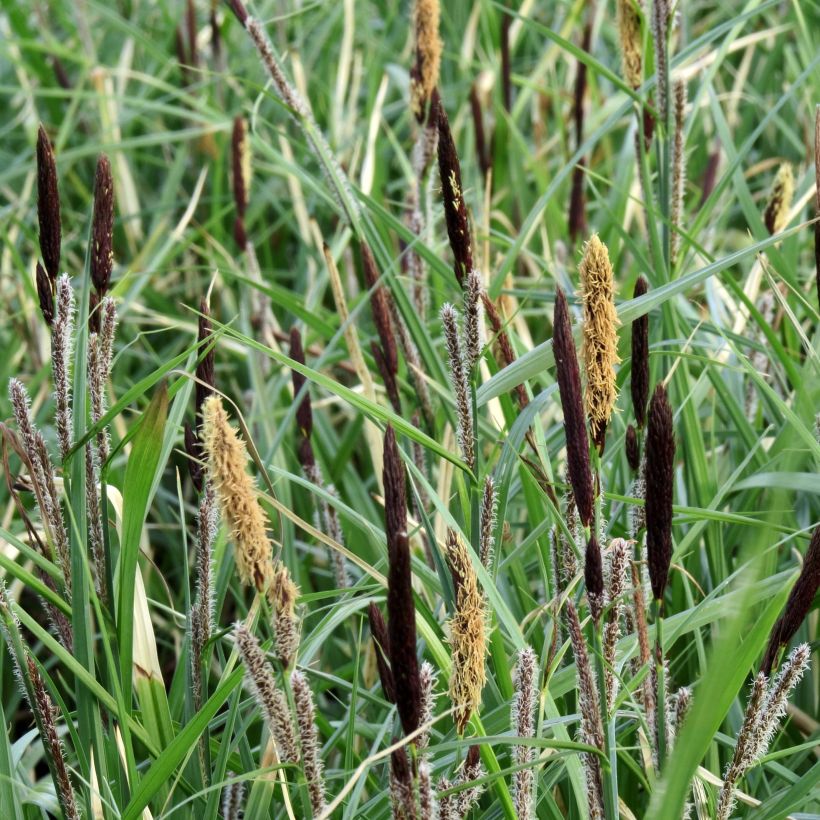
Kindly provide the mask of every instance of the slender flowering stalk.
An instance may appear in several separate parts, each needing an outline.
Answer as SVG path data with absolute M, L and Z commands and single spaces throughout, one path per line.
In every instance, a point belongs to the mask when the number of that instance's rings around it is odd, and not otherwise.
M 303 769 L 307 781 L 311 807 L 314 816 L 320 816 L 326 805 L 325 785 L 321 753 L 315 720 L 315 707 L 312 693 L 306 678 L 300 670 L 294 670 L 290 679 L 294 700 L 297 726 L 299 733 Z
M 466 373 L 470 375 L 481 354 L 482 343 L 481 338 L 481 312 L 482 304 L 481 299 L 483 288 L 480 274 L 476 271 L 472 271 L 468 274 L 464 297 L 464 362 Z
M 578 706 L 581 716 L 580 740 L 603 751 L 604 747 L 603 731 L 599 701 L 595 681 L 577 613 L 571 600 L 567 600 L 565 606 L 568 628 L 575 658 L 578 687 Z M 599 757 L 593 754 L 583 754 L 583 761 L 587 784 L 587 793 L 590 817 L 594 820 L 604 820 L 604 797 L 602 775 Z
M 779 168 L 772 187 L 764 216 L 764 224 L 771 235 L 780 232 L 787 224 L 789 211 L 791 207 L 794 191 L 794 179 L 791 163 L 782 163 Z
M 65 274 L 60 276 L 57 285 L 57 311 L 52 334 L 52 367 L 56 405 L 55 419 L 61 460 L 64 464 L 72 445 L 72 416 L 70 363 L 72 359 L 73 343 L 73 332 L 74 296 L 69 276 Z
M 190 476 L 197 491 L 202 492 L 204 480 L 203 449 L 202 438 L 203 407 L 207 398 L 215 393 L 215 349 L 211 342 L 212 330 L 209 305 L 203 298 L 200 302 L 200 315 L 198 321 L 198 331 L 197 346 L 201 357 L 196 366 L 195 399 L 195 425 L 193 429 L 186 421 L 185 428 L 185 448 L 189 458 L 188 463 Z
M 92 282 L 99 296 L 103 297 L 108 289 L 113 265 L 113 231 L 114 209 L 114 189 L 110 163 L 106 155 L 101 154 L 98 159 L 95 176 L 94 199 L 90 260 L 90 271 Z
M 515 690 L 511 711 L 512 732 L 519 738 L 535 738 L 535 723 L 538 694 L 538 659 L 531 647 L 527 646 L 519 652 L 514 677 Z M 532 765 L 535 759 L 535 750 L 533 746 L 517 745 L 513 747 L 513 764 L 520 769 L 513 774 L 513 797 L 516 815 L 519 820 L 530 820 L 534 815 L 534 799 L 535 773 Z
M 684 191 L 686 179 L 686 159 L 684 141 L 684 119 L 686 103 L 686 83 L 682 80 L 677 80 L 674 84 L 673 114 L 674 126 L 672 161 L 672 202 L 670 218 L 671 224 L 670 243 L 670 265 L 674 267 L 679 253 L 681 237 L 680 231 L 682 222 Z
M 368 609 L 369 624 L 375 650 L 377 667 L 382 688 L 385 698 L 392 703 L 396 703 L 395 690 L 395 685 L 391 668 L 389 664 L 389 641 L 387 627 L 380 609 L 375 603 L 371 602 Z
M 299 594 L 299 589 L 294 582 L 287 567 L 280 560 L 273 565 L 271 582 L 267 588 L 267 597 L 273 611 L 273 626 L 277 656 L 285 668 L 289 667 L 294 662 L 299 643 L 301 628 L 300 620 L 296 612 L 296 604 Z
M 271 546 L 266 529 L 265 516 L 257 498 L 255 483 L 246 470 L 247 455 L 245 446 L 232 426 L 218 396 L 211 396 L 205 401 L 203 409 L 203 429 L 205 450 L 207 454 L 209 474 L 221 507 L 222 517 L 228 526 L 235 545 L 235 559 L 242 583 L 253 584 L 260 593 L 265 590 L 271 578 L 272 560 Z
M 586 159 L 582 157 L 573 170 L 573 174 L 568 216 L 568 229 L 570 238 L 573 242 L 586 231 L 585 193 L 584 188 Z M 587 67 L 585 62 L 578 60 L 575 80 L 574 93 L 573 116 L 575 128 L 575 148 L 579 149 L 583 141 L 585 113 L 584 101 L 587 85 Z M 590 52 L 592 27 L 588 22 L 584 28 L 580 46 L 582 51 Z
M 647 313 L 633 321 L 632 326 L 631 351 L 631 393 L 634 415 L 638 429 L 642 429 L 645 423 L 649 386 L 649 344 L 648 340 L 649 318 Z M 634 286 L 633 297 L 637 298 L 646 294 L 648 290 L 648 281 L 641 275 Z
M 654 47 L 655 59 L 657 99 L 657 108 L 659 113 L 660 121 L 665 124 L 668 118 L 667 78 L 668 74 L 668 34 L 669 12 L 668 0 L 652 0 L 651 19 L 651 27 Z
M 672 538 L 671 534 L 675 446 L 672 411 L 664 386 L 660 383 L 656 388 L 650 404 L 646 449 L 646 514 L 647 546 L 650 580 L 655 601 L 662 601 L 667 581 L 672 552 Z
M 497 493 L 492 475 L 486 475 L 484 483 L 480 519 L 481 532 L 480 537 L 480 559 L 484 567 L 489 568 L 492 563 L 495 538 L 494 534 L 496 525 L 497 501 Z
M 565 427 L 569 476 L 573 491 L 574 501 L 582 527 L 589 528 L 593 517 L 594 497 L 589 455 L 589 446 L 582 401 L 581 384 L 575 345 L 572 335 L 568 306 L 563 292 L 559 287 L 556 296 L 553 337 L 553 349 Z
M 38 128 L 37 157 L 38 213 L 40 248 L 44 266 L 52 285 L 56 282 L 60 272 L 61 240 L 61 222 L 59 193 L 55 154 L 51 143 L 42 124 Z
M 606 429 L 617 398 L 617 391 L 614 366 L 620 361 L 617 352 L 617 327 L 619 323 L 614 303 L 614 290 L 613 273 L 607 249 L 596 234 L 585 245 L 583 259 L 579 269 L 581 280 L 581 294 L 583 309 L 582 357 L 584 364 L 586 380 L 586 388 L 584 396 L 586 413 L 590 421 L 592 437 L 599 450 L 603 451 Z
M 473 432 L 473 419 L 467 371 L 459 339 L 457 311 L 449 304 L 442 306 L 441 315 L 447 351 L 451 382 L 456 400 L 457 435 L 462 455 L 467 465 L 472 471 L 475 467 L 475 454 Z
M 399 452 L 393 428 L 388 426 L 385 433 L 383 478 L 385 501 L 385 525 L 389 566 L 387 599 L 389 652 L 395 690 L 395 701 L 404 732 L 409 735 L 418 728 L 421 711 L 421 686 L 418 661 L 416 653 L 416 629 L 407 523 L 405 471 Z
M 450 640 L 452 663 L 449 691 L 455 710 L 455 720 L 458 733 L 462 734 L 472 714 L 476 712 L 481 702 L 481 694 L 486 681 L 485 662 L 487 637 L 486 632 L 487 613 L 485 600 L 479 589 L 474 569 L 466 545 L 451 531 L 447 533 L 447 557 L 453 579 L 455 591 L 455 612 L 450 622 Z
M 440 12 L 439 0 L 414 0 L 413 17 L 415 40 L 415 62 L 410 72 L 410 90 L 411 108 L 419 122 L 423 122 L 427 103 L 438 83 L 442 46 L 439 30 Z
M 447 230 L 450 244 L 454 259 L 454 273 L 459 284 L 463 285 L 464 279 L 473 268 L 471 238 L 467 210 L 463 195 L 460 165 L 446 113 L 437 95 L 433 95 L 433 104 L 436 110 L 438 133 L 438 161 Z
M 820 585 L 820 525 L 814 531 L 803 564 L 800 574 L 791 591 L 783 612 L 772 629 L 768 645 L 762 664 L 762 671 L 769 675 L 780 649 L 789 643 L 810 611 L 815 596 Z
M 234 626 L 234 634 L 236 645 L 245 667 L 245 680 L 274 738 L 281 759 L 289 763 L 298 763 L 300 756 L 292 719 L 285 695 L 275 684 L 273 671 L 258 641 L 242 622 L 237 622 Z
M 222 813 L 224 820 L 239 820 L 242 816 L 242 809 L 244 802 L 245 791 L 244 782 L 239 782 L 231 783 L 224 788 L 222 796 Z M 236 775 L 232 772 L 228 772 L 227 779 L 232 779 Z
M 622 61 L 622 71 L 625 79 L 633 89 L 639 88 L 643 82 L 642 55 L 641 16 L 638 10 L 640 4 L 635 0 L 617 0 L 616 12 Z

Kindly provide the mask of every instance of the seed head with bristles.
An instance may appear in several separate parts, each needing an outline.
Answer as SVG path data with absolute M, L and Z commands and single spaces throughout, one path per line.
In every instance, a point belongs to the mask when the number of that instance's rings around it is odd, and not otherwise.
M 668 99 L 666 94 L 667 88 L 668 57 L 669 4 L 668 0 L 651 0 L 652 4 L 651 13 L 651 28 L 655 57 L 657 107 L 661 123 L 666 124 L 668 117 Z
M 224 820 L 240 820 L 244 799 L 245 788 L 244 783 L 240 781 L 225 786 L 222 796 L 222 813 Z M 228 772 L 227 776 L 230 780 L 235 777 L 234 772 Z
M 623 609 L 623 598 L 627 585 L 627 571 L 630 549 L 630 543 L 621 538 L 615 538 L 609 547 L 609 579 L 607 595 L 609 605 L 603 639 L 607 704 L 608 712 L 612 711 L 617 693 L 618 679 L 614 671 L 616 656 L 616 647 L 621 634 L 620 627 L 620 620 Z
M 100 297 L 104 295 L 109 287 L 113 264 L 114 187 L 110 163 L 106 155 L 101 153 L 97 162 L 95 178 L 90 261 L 90 270 L 92 282 Z
M 410 84 L 411 108 L 419 122 L 423 120 L 427 103 L 438 83 L 442 46 L 439 30 L 440 13 L 439 0 L 415 0 L 413 14 L 415 41 L 415 63 L 410 72 Z
M 637 8 L 637 0 L 617 0 L 617 20 L 622 60 L 622 70 L 625 79 L 633 89 L 639 88 L 643 82 L 642 63 L 642 49 L 641 16 Z
M 771 235 L 779 232 L 787 225 L 789 211 L 791 207 L 794 191 L 794 180 L 792 167 L 790 163 L 782 163 L 779 168 L 772 187 L 764 215 L 764 224 Z
M 594 497 L 590 465 L 588 439 L 582 401 L 581 384 L 575 345 L 572 335 L 568 306 L 563 291 L 559 288 L 556 294 L 553 337 L 553 350 L 565 426 L 569 477 L 572 486 L 574 501 L 581 524 L 588 528 L 593 518 Z
M 614 303 L 613 273 L 607 249 L 596 234 L 585 245 L 583 260 L 579 268 L 584 318 L 582 352 L 586 378 L 585 409 L 591 425 L 593 439 L 602 451 L 606 429 L 617 397 L 614 365 L 620 361 L 617 352 L 617 327 L 619 323 Z
M 671 222 L 670 243 L 670 264 L 675 266 L 680 248 L 684 193 L 686 178 L 686 158 L 684 140 L 684 120 L 686 104 L 686 83 L 682 80 L 676 80 L 674 84 L 673 115 L 673 123 L 674 129 L 672 163 L 672 202 L 670 218 Z
M 423 661 L 420 668 L 421 696 L 421 708 L 420 725 L 428 724 L 432 722 L 434 715 L 436 693 L 435 691 L 438 680 L 438 674 L 435 668 L 427 661 Z M 429 728 L 417 737 L 416 744 L 418 749 L 425 749 L 429 742 Z
M 647 554 L 652 591 L 656 600 L 662 600 L 667 582 L 672 552 L 672 514 L 675 444 L 672 410 L 663 384 L 656 386 L 650 405 L 645 458 Z
M 483 566 L 488 569 L 493 559 L 493 551 L 495 539 L 495 535 L 497 504 L 497 493 L 492 475 L 485 476 L 482 498 L 480 521 L 481 532 L 480 539 L 480 558 Z
M 38 128 L 37 157 L 38 211 L 40 248 L 45 269 L 52 283 L 56 282 L 60 272 L 61 238 L 61 222 L 58 180 L 54 150 L 42 123 Z
M 234 634 L 236 645 L 245 667 L 245 680 L 254 697 L 275 740 L 280 757 L 285 761 L 291 763 L 299 763 L 299 750 L 292 719 L 285 695 L 275 684 L 273 670 L 267 660 L 257 640 L 242 622 L 237 622 L 234 627 Z
M 453 531 L 447 531 L 447 557 L 453 578 L 455 590 L 455 611 L 450 623 L 450 640 L 452 663 L 449 691 L 455 710 L 456 727 L 459 734 L 463 732 L 471 716 L 480 707 L 482 690 L 486 681 L 485 663 L 486 647 L 486 603 L 479 589 L 478 582 L 467 547 Z
M 440 311 L 447 351 L 451 382 L 456 402 L 457 436 L 463 457 L 468 467 L 472 470 L 475 466 L 475 454 L 473 434 L 473 420 L 467 372 L 459 338 L 458 323 L 458 314 L 451 304 L 445 304 Z
M 511 712 L 512 732 L 520 738 L 531 738 L 535 736 L 535 722 L 538 693 L 538 659 L 531 647 L 527 646 L 519 652 L 514 678 L 515 690 Z M 519 745 L 513 747 L 513 765 L 525 767 L 513 773 L 513 798 L 517 817 L 521 820 L 530 820 L 533 816 L 535 773 L 531 765 L 535 758 L 535 749 L 531 746 Z
M 451 132 L 448 119 L 436 92 L 432 103 L 436 108 L 436 114 L 439 137 L 438 144 L 438 159 L 444 209 L 449 241 L 454 257 L 454 273 L 459 284 L 463 285 L 465 276 L 473 269 L 471 239 L 467 209 L 464 199 L 459 160 Z
M 565 607 L 568 629 L 575 659 L 578 689 L 578 706 L 581 717 L 580 737 L 582 742 L 604 749 L 603 732 L 598 695 L 586 645 L 576 610 L 571 600 L 566 600 Z M 599 758 L 593 754 L 584 754 L 583 761 L 587 784 L 587 792 L 590 817 L 596 820 L 603 820 L 603 784 Z
M 417 820 L 416 803 L 413 785 L 413 781 L 410 763 L 406 748 L 402 746 L 393 751 L 390 758 L 389 785 L 389 790 L 391 801 L 392 815 L 395 820 Z
M 476 271 L 472 271 L 468 274 L 464 297 L 464 352 L 465 368 L 468 374 L 472 371 L 481 354 L 482 343 L 481 336 L 482 297 L 483 287 L 480 274 Z
M 306 678 L 300 670 L 294 670 L 290 679 L 294 700 L 297 726 L 299 734 L 303 768 L 308 787 L 308 791 L 313 815 L 318 816 L 324 811 L 326 803 L 323 765 L 315 718 L 315 707 L 312 693 Z
M 418 728 L 421 710 L 421 687 L 416 646 L 415 608 L 413 599 L 410 552 L 407 530 L 406 479 L 393 428 L 388 425 L 384 439 L 384 459 L 383 478 L 385 502 L 385 517 L 389 568 L 387 601 L 388 619 L 388 638 L 391 666 L 394 682 L 396 703 L 404 732 L 408 735 Z
M 296 612 L 296 604 L 299 594 L 299 589 L 294 582 L 287 567 L 280 560 L 273 565 L 270 583 L 267 588 L 267 597 L 273 611 L 273 625 L 276 653 L 284 667 L 290 666 L 295 658 L 299 644 L 301 627 L 299 618 Z
M 235 547 L 235 559 L 242 583 L 256 586 L 258 591 L 264 591 L 270 579 L 272 550 L 266 529 L 266 518 L 257 498 L 254 481 L 246 471 L 247 454 L 244 444 L 232 427 L 219 397 L 211 396 L 205 402 L 203 408 L 203 438 L 208 461 L 208 470 L 219 500 L 223 519 L 228 525 Z

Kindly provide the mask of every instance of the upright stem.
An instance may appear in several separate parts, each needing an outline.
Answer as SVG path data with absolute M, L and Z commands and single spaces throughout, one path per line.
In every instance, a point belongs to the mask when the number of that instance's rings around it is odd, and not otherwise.
M 655 711 L 656 715 L 656 735 L 658 758 L 658 766 L 659 772 L 663 769 L 667 751 L 666 746 L 666 692 L 665 671 L 663 649 L 663 630 L 662 601 L 654 600 L 653 605 L 655 620 L 656 634 L 654 663 L 656 672 L 657 686 Z

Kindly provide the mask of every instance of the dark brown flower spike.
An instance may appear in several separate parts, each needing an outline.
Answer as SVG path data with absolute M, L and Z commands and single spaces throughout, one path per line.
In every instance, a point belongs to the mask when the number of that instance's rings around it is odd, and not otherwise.
M 399 452 L 393 428 L 388 425 L 384 440 L 384 466 L 383 473 L 385 504 L 385 519 L 389 565 L 387 598 L 389 649 L 394 682 L 396 703 L 404 732 L 409 734 L 418 728 L 421 709 L 421 686 L 416 649 L 415 611 L 412 588 L 410 552 L 407 530 L 405 471 Z
M 568 219 L 568 226 L 570 237 L 573 241 L 586 232 L 585 193 L 584 189 L 586 160 L 582 157 L 574 169 L 573 174 Z M 587 64 L 579 60 L 577 66 L 577 71 L 575 80 L 573 113 L 575 130 L 575 144 L 576 150 L 581 147 L 583 140 L 585 112 L 584 99 L 586 95 L 587 79 Z M 585 52 L 589 52 L 591 41 L 591 24 L 586 23 L 582 36 L 581 49 Z
M 398 355 L 395 337 L 391 326 L 389 301 L 390 295 L 384 286 L 379 282 L 380 276 L 372 253 L 367 245 L 362 244 L 361 249 L 363 269 L 367 287 L 372 290 L 371 307 L 386 367 L 394 378 L 398 370 Z
M 47 325 L 51 328 L 54 318 L 54 298 L 51 281 L 46 271 L 38 260 L 36 267 L 36 286 L 40 308 L 44 319 Z
M 627 428 L 625 438 L 625 448 L 627 460 L 631 470 L 636 473 L 640 466 L 640 450 L 636 431 L 633 425 L 629 424 Z
M 185 453 L 188 457 L 188 468 L 191 479 L 197 492 L 201 493 L 204 485 L 203 478 L 204 473 L 202 445 L 198 438 L 196 433 L 189 423 L 186 421 L 183 428 Z
M 811 608 L 815 596 L 820 586 L 820 525 L 814 531 L 804 560 L 802 569 L 791 591 L 781 616 L 772 629 L 761 669 L 766 675 L 770 674 L 780 648 L 788 645 L 800 627 Z
M 474 128 L 475 144 L 476 155 L 483 177 L 485 181 L 492 164 L 488 151 L 483 118 L 483 113 L 476 83 L 471 86 L 470 97 L 470 105 Z
M 591 535 L 587 542 L 585 557 L 584 575 L 590 609 L 593 619 L 597 622 L 600 618 L 604 604 L 604 583 L 601 550 L 595 536 Z
M 304 437 L 310 438 L 313 428 L 312 407 L 309 393 L 306 391 L 297 408 L 296 417 L 298 426 Z M 300 364 L 305 365 L 305 356 L 299 329 L 295 325 L 290 332 L 290 357 Z M 305 377 L 296 370 L 291 370 L 294 397 L 298 397 L 306 382 Z
M 593 517 L 594 496 L 589 457 L 589 443 L 583 405 L 580 375 L 567 302 L 563 291 L 558 287 L 554 314 L 553 347 L 559 390 L 563 412 L 567 447 L 568 471 L 579 519 L 584 527 L 589 527 Z
M 647 546 L 649 573 L 653 594 L 656 600 L 662 600 L 667 582 L 672 552 L 672 538 L 671 534 L 675 446 L 672 411 L 664 386 L 660 383 L 656 388 L 650 403 L 645 457 L 646 461 L 646 514 Z
M 368 609 L 368 615 L 371 633 L 375 646 L 377 668 L 385 698 L 395 704 L 395 689 L 392 671 L 388 663 L 389 651 L 389 644 L 387 628 L 382 614 L 379 608 L 375 603 L 371 602 Z
M 206 399 L 215 392 L 215 350 L 212 344 L 197 366 L 196 371 L 197 380 L 195 392 L 195 401 L 197 416 L 201 416 L 202 407 Z M 212 329 L 210 318 L 210 311 L 207 302 L 203 299 L 200 303 L 200 314 L 198 322 L 198 349 L 201 355 L 211 342 Z
M 234 118 L 232 134 L 232 166 L 233 188 L 236 211 L 236 216 L 234 224 L 234 237 L 237 244 L 241 249 L 245 249 L 247 242 L 247 237 L 245 229 L 245 216 L 249 199 L 249 159 L 247 137 L 245 122 L 241 115 Z
M 459 160 L 446 113 L 436 91 L 432 99 L 432 104 L 435 108 L 439 136 L 438 145 L 438 160 L 446 224 L 450 244 L 454 257 L 454 272 L 459 285 L 463 285 L 464 278 L 473 269 L 471 238 L 466 204 L 464 200 Z
M 631 358 L 631 392 L 634 414 L 638 428 L 642 429 L 645 423 L 645 418 L 649 387 L 649 370 L 648 313 L 632 321 Z M 644 276 L 640 276 L 636 282 L 633 293 L 633 298 L 637 298 L 646 294 L 648 290 L 648 283 Z
M 54 150 L 44 128 L 41 124 L 38 129 L 37 152 L 38 215 L 40 248 L 46 272 L 54 284 L 59 274 L 61 248 L 61 222 L 58 180 Z
M 110 163 L 106 155 L 101 154 L 98 159 L 95 177 L 94 200 L 92 228 L 92 242 L 90 268 L 92 282 L 100 297 L 106 294 L 109 286 L 113 263 L 114 189 Z

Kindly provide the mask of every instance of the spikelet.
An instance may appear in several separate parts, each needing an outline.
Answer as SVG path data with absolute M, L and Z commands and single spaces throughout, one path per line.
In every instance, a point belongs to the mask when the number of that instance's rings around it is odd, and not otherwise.
M 64 464 L 72 445 L 72 420 L 70 364 L 72 359 L 73 346 L 74 296 L 69 276 L 65 273 L 59 277 L 57 284 L 57 312 L 52 331 L 52 368 L 56 403 L 55 420 L 61 460 Z
M 223 791 L 221 807 L 224 820 L 241 820 L 245 792 L 244 783 L 240 781 L 226 785 Z M 230 780 L 235 777 L 234 772 L 228 772 L 227 776 Z
M 596 624 L 599 622 L 605 603 L 605 597 L 603 569 L 601 550 L 595 535 L 591 534 L 587 542 L 585 553 L 584 575 L 589 606 L 592 617 Z
M 535 738 L 535 722 L 538 693 L 538 659 L 531 647 L 527 646 L 519 652 L 514 678 L 515 691 L 511 711 L 512 733 L 521 738 Z M 531 746 L 518 745 L 513 747 L 513 765 L 525 767 L 513 773 L 513 797 L 516 815 L 519 820 L 530 820 L 534 814 L 534 796 L 535 774 L 532 764 L 535 758 L 535 749 Z
M 684 191 L 686 179 L 686 158 L 684 142 L 684 119 L 686 103 L 686 83 L 682 80 L 676 80 L 674 84 L 673 114 L 674 126 L 674 131 L 672 161 L 672 200 L 670 218 L 671 225 L 670 238 L 670 265 L 675 266 L 679 254 L 681 237 L 680 231 L 683 209 Z
M 419 815 L 421 820 L 436 820 L 439 818 L 438 809 L 435 792 L 432 783 L 432 774 L 430 764 L 423 759 L 418 766 Z
M 203 408 L 203 433 L 210 477 L 217 494 L 223 519 L 228 525 L 235 547 L 235 559 L 242 583 L 253 584 L 260 593 L 265 590 L 271 575 L 271 545 L 266 531 L 265 516 L 257 498 L 254 481 L 246 471 L 247 454 L 244 444 L 230 424 L 220 399 L 216 396 L 211 396 L 205 402 Z
M 50 280 L 55 284 L 60 272 L 61 238 L 61 226 L 60 205 L 56 161 L 53 148 L 42 124 L 38 128 L 37 156 L 38 215 L 40 248 L 44 266 Z
M 438 83 L 442 46 L 439 34 L 440 9 L 438 0 L 415 0 L 413 14 L 415 41 L 415 63 L 410 73 L 410 92 L 411 108 L 420 123 L 423 120 L 427 103 Z
M 651 27 L 655 56 L 657 107 L 660 121 L 665 125 L 668 119 L 667 77 L 668 73 L 668 37 L 669 7 L 668 0 L 652 0 L 651 19 Z
M 643 428 L 645 421 L 649 387 L 649 366 L 648 313 L 632 321 L 631 356 L 631 392 L 634 416 L 639 429 Z M 634 287 L 633 297 L 637 298 L 646 294 L 648 290 L 648 283 L 644 276 L 639 276 Z
M 584 319 L 582 341 L 582 356 L 586 375 L 585 410 L 591 424 L 593 440 L 602 451 L 606 429 L 617 397 L 614 365 L 620 361 L 617 352 L 617 327 L 619 323 L 614 303 L 613 273 L 607 249 L 595 233 L 585 245 L 583 260 L 579 268 Z
M 667 582 L 672 552 L 672 539 L 671 535 L 675 445 L 672 412 L 664 386 L 660 383 L 654 392 L 650 405 L 645 459 L 646 503 L 645 507 L 646 519 L 648 564 L 652 591 L 656 600 L 662 600 Z
M 627 582 L 627 568 L 630 546 L 624 539 L 617 538 L 612 541 L 609 549 L 610 561 L 609 583 L 607 593 L 609 608 L 604 629 L 603 644 L 608 714 L 612 711 L 618 689 L 618 679 L 614 672 L 617 641 L 620 637 L 620 619 L 623 608 L 622 598 L 626 590 Z
M 114 189 L 110 163 L 106 155 L 101 154 L 98 159 L 95 176 L 94 199 L 90 256 L 90 272 L 92 281 L 99 297 L 104 296 L 109 286 L 113 263 Z
M 772 629 L 769 641 L 762 665 L 762 671 L 769 675 L 780 647 L 788 645 L 809 612 L 820 583 L 820 525 L 814 531 L 803 564 L 800 574 L 791 591 L 783 612 Z
M 237 622 L 234 627 L 236 645 L 245 667 L 245 680 L 255 699 L 274 738 L 281 759 L 290 763 L 299 763 L 299 752 L 292 719 L 285 695 L 276 687 L 272 670 L 257 640 L 242 622 Z
M 404 732 L 408 735 L 418 728 L 421 712 L 421 686 L 416 644 L 416 629 L 409 542 L 407 533 L 406 478 L 393 429 L 389 425 L 385 431 L 383 480 L 385 500 L 385 525 L 389 566 L 387 599 L 389 652 L 395 691 L 395 701 Z
M 480 518 L 480 559 L 484 568 L 488 568 L 492 565 L 495 539 L 494 533 L 496 525 L 497 501 L 497 493 L 492 475 L 487 475 L 484 482 Z
M 99 309 L 100 317 L 100 328 L 96 338 L 96 344 L 92 344 L 90 339 L 88 344 L 89 365 L 88 372 L 92 423 L 97 424 L 102 418 L 106 409 L 105 387 L 110 375 L 113 358 L 113 346 L 117 321 L 116 304 L 111 297 L 106 296 L 101 301 Z M 108 458 L 110 443 L 107 425 L 98 431 L 96 440 L 98 461 L 101 468 Z
M 202 687 L 201 662 L 203 650 L 210 637 L 213 626 L 214 614 L 214 604 L 212 588 L 212 548 L 218 525 L 218 517 L 215 493 L 210 482 L 205 485 L 201 498 L 198 512 L 195 551 L 196 591 L 190 617 L 191 647 L 191 659 L 193 675 L 193 698 L 195 709 L 202 708 Z
M 267 597 L 273 611 L 273 625 L 277 655 L 282 663 L 286 667 L 290 666 L 296 655 L 300 638 L 300 621 L 296 613 L 296 604 L 299 594 L 299 589 L 293 581 L 288 569 L 281 561 L 277 561 L 273 567 L 270 584 L 267 588 Z
M 487 636 L 486 631 L 487 614 L 485 601 L 479 589 L 474 569 L 466 545 L 451 531 L 447 533 L 447 557 L 453 578 L 455 590 L 455 612 L 450 622 L 450 639 L 452 666 L 449 688 L 450 697 L 455 708 L 455 719 L 457 731 L 462 734 L 471 716 L 480 707 L 482 690 L 486 681 L 485 662 Z
M 440 311 L 447 351 L 451 382 L 456 402 L 457 436 L 462 454 L 467 465 L 471 470 L 475 468 L 475 457 L 472 408 L 466 365 L 459 340 L 457 311 L 449 304 L 445 304 Z
M 421 700 L 421 706 L 420 725 L 429 724 L 433 720 L 436 696 L 435 691 L 438 679 L 438 674 L 435 668 L 427 661 L 423 661 L 420 668 Z M 416 747 L 421 750 L 427 748 L 429 741 L 429 729 L 422 731 L 416 739 Z
M 568 628 L 575 659 L 578 687 L 578 708 L 581 715 L 580 741 L 603 750 L 604 745 L 598 694 L 586 647 L 577 613 L 571 600 L 567 600 L 565 606 Z M 582 758 L 587 782 L 587 792 L 590 818 L 594 820 L 603 820 L 603 784 L 599 757 L 593 754 L 583 754 Z
M 480 274 L 476 271 L 471 271 L 468 275 L 464 295 L 464 365 L 467 373 L 470 374 L 480 357 L 482 348 L 481 331 L 481 315 L 483 287 Z
M 401 747 L 391 752 L 389 779 L 389 788 L 393 820 L 416 820 L 416 810 L 412 776 L 409 759 L 405 748 Z
M 456 782 L 460 786 L 476 781 L 484 776 L 484 770 L 480 758 L 480 750 L 478 745 L 473 744 L 468 749 L 464 764 Z M 484 789 L 484 785 L 476 785 L 462 790 L 455 795 L 455 805 L 456 817 L 465 818 L 478 800 Z
M 39 304 L 44 320 L 49 327 L 53 326 L 54 316 L 54 296 L 52 288 L 52 283 L 46 271 L 38 260 L 36 264 L 35 282 Z
M 622 69 L 624 78 L 633 89 L 639 88 L 643 82 L 642 63 L 642 50 L 641 17 L 637 9 L 637 0 L 617 0 L 617 20 L 622 60 Z
M 325 808 L 326 802 L 323 766 L 315 721 L 315 709 L 313 696 L 305 676 L 299 670 L 294 670 L 290 679 L 294 700 L 297 726 L 298 726 L 304 773 L 307 781 L 312 813 L 317 817 Z
M 782 163 L 779 168 L 772 187 L 764 215 L 764 224 L 771 235 L 779 232 L 787 225 L 789 211 L 791 207 L 794 191 L 794 179 L 791 163 Z
M 578 516 L 583 527 L 589 527 L 593 519 L 594 496 L 590 466 L 588 438 L 583 409 L 580 378 L 575 345 L 572 334 L 568 306 L 563 291 L 558 287 L 556 295 L 553 336 L 553 349 L 566 435 L 568 470 Z
M 473 269 L 471 239 L 466 204 L 464 200 L 459 160 L 446 114 L 436 92 L 432 98 L 435 111 L 439 137 L 438 142 L 438 160 L 446 224 L 450 244 L 454 259 L 454 273 L 459 284 L 463 285 L 464 277 Z
M 378 672 L 384 696 L 390 703 L 395 703 L 395 686 L 391 669 L 389 663 L 389 643 L 387 627 L 380 609 L 375 603 L 370 602 L 368 609 L 369 624 L 374 645 Z
M 244 250 L 247 244 L 247 237 L 245 227 L 245 216 L 249 201 L 252 165 L 249 140 L 247 134 L 245 122 L 241 116 L 236 116 L 233 123 L 231 149 L 233 191 L 236 213 L 234 225 L 234 238 L 240 249 Z

